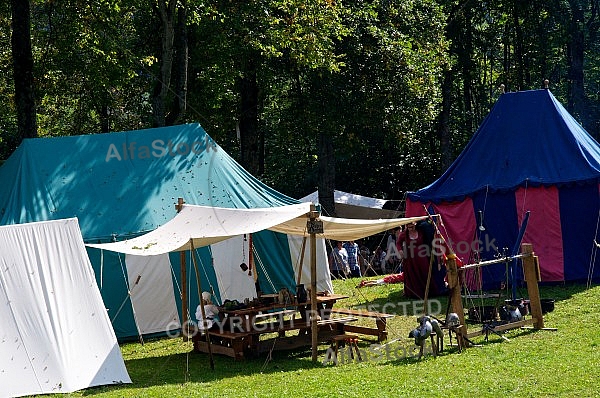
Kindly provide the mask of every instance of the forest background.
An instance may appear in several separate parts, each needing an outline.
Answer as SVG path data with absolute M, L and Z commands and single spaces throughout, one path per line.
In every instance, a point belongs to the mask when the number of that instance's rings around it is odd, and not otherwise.
M 199 122 L 214 140 L 253 174 L 282 193 L 298 198 L 319 189 L 324 212 L 333 215 L 333 189 L 401 201 L 405 192 L 428 185 L 447 168 L 464 147 L 502 92 L 544 88 L 546 79 L 552 92 L 593 137 L 600 137 L 600 0 L 395 0 L 246 0 L 12 0 L 0 3 L 0 159 L 6 159 L 24 138 L 100 133 Z

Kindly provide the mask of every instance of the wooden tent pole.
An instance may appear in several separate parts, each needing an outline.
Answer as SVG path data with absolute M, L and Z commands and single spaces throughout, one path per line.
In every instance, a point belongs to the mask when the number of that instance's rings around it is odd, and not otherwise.
M 189 337 L 187 331 L 189 319 L 188 316 L 187 286 L 186 262 L 185 252 L 181 250 L 180 255 L 180 265 L 181 287 L 181 296 L 182 325 L 183 337 L 184 341 L 188 341 Z M 182 210 L 184 202 L 183 198 L 178 198 L 178 201 L 175 207 L 178 214 Z
M 434 256 L 433 249 L 430 254 L 429 265 L 425 292 L 424 297 L 424 315 L 428 315 L 428 298 L 431 281 Z
M 258 299 L 261 295 L 261 292 L 258 280 L 258 270 L 254 261 L 253 250 L 253 238 L 251 232 L 248 236 L 248 247 L 249 255 L 248 262 L 249 268 L 252 272 L 252 275 L 255 287 L 255 289 Z
M 300 262 L 298 270 L 297 283 L 295 284 L 299 285 L 301 281 L 302 272 L 303 266 L 304 257 L 304 253 L 306 245 L 306 241 L 307 239 L 305 235 L 303 238 L 300 255 Z
M 459 349 L 466 348 L 467 340 L 463 337 L 467 337 L 467 330 L 464 313 L 464 309 L 462 303 L 460 278 L 459 273 L 464 271 L 458 269 L 456 262 L 457 255 L 451 252 L 447 257 L 446 263 L 448 280 L 448 287 L 450 291 L 450 300 L 452 308 L 452 311 L 458 315 L 460 322 L 460 326 L 458 329 L 457 338 L 457 342 Z
M 197 284 L 199 293 L 199 298 L 202 317 L 203 323 L 205 322 L 206 318 L 205 312 L 205 308 L 202 296 L 202 290 L 201 279 L 199 276 L 199 272 L 197 263 L 195 250 L 193 242 L 193 238 L 190 238 L 191 255 L 194 266 L 196 273 Z M 210 366 L 213 371 L 214 369 L 214 362 L 211 345 L 210 336 L 207 328 L 205 333 L 209 356 Z
M 310 231 L 310 245 L 311 287 L 310 291 L 311 313 L 311 329 L 312 361 L 317 362 L 318 346 L 318 334 L 317 299 L 316 266 L 316 234 L 314 230 Z M 309 216 L 310 218 L 309 223 L 314 223 L 319 214 L 316 210 L 314 204 L 312 204 Z

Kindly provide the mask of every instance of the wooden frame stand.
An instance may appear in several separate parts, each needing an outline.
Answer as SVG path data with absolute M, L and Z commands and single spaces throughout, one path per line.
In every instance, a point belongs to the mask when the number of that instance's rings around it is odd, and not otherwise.
M 521 254 L 512 258 L 521 258 L 523 262 L 523 267 L 530 303 L 531 319 L 508 323 L 503 325 L 499 325 L 493 328 L 494 333 L 523 327 L 527 325 L 532 325 L 534 329 L 544 329 L 544 320 L 543 318 L 538 284 L 539 280 L 539 275 L 538 258 L 534 254 L 532 245 L 524 242 L 521 246 Z M 470 338 L 487 333 L 483 330 L 475 331 L 470 333 L 468 332 L 465 320 L 461 294 L 460 280 L 463 280 L 462 275 L 468 269 L 496 263 L 506 261 L 506 259 L 494 260 L 483 263 L 466 265 L 460 268 L 457 267 L 455 255 L 449 255 L 447 261 L 448 284 L 450 291 L 450 298 L 452 311 L 459 315 L 460 321 L 460 325 L 455 331 L 459 350 L 470 346 Z

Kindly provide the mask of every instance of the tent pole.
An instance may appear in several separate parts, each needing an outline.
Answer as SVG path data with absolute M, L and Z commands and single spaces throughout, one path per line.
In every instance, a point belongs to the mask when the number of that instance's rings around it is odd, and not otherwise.
M 424 305 L 424 315 L 428 315 L 428 298 L 431 281 L 433 264 L 434 260 L 434 256 L 433 249 L 430 253 L 429 266 L 425 291 L 424 300 L 423 307 Z
M 306 244 L 306 240 L 307 240 L 306 236 L 304 236 L 302 242 L 301 250 L 300 255 L 300 261 L 298 271 L 297 281 L 297 285 L 299 285 L 301 281 L 302 271 L 304 259 L 304 255 Z
M 195 269 L 197 282 L 197 286 L 199 293 L 199 298 L 201 311 L 203 322 L 206 320 L 205 310 L 205 306 L 202 297 L 202 292 L 201 279 L 199 276 L 199 272 L 197 263 L 195 250 L 193 242 L 193 238 L 190 238 L 191 255 L 193 264 Z M 208 330 L 205 330 L 206 339 L 208 350 L 211 370 L 214 370 L 214 361 L 213 357 L 211 344 L 210 337 Z
M 187 289 L 186 260 L 184 251 L 180 251 L 180 262 L 181 290 L 181 297 L 182 325 L 183 337 L 184 341 L 188 341 L 189 337 L 187 332 L 188 322 L 189 321 L 188 314 Z M 175 207 L 178 214 L 182 210 L 184 202 L 183 198 L 178 198 L 178 201 Z
M 248 262 L 249 268 L 252 272 L 253 279 L 257 296 L 259 299 L 261 295 L 261 290 L 260 285 L 258 279 L 258 269 L 254 261 L 253 250 L 253 238 L 251 232 L 248 236 L 248 247 L 249 255 Z
M 310 245 L 311 287 L 310 291 L 311 313 L 311 325 L 312 361 L 317 362 L 318 335 L 317 314 L 317 295 L 316 272 L 316 234 L 314 230 L 310 230 Z M 318 213 L 315 208 L 314 203 L 311 206 L 311 211 L 309 215 L 311 224 L 315 221 L 318 216 Z

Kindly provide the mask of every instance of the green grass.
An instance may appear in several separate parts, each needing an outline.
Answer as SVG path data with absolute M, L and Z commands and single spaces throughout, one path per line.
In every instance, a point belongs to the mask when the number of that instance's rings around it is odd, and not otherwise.
M 176 339 L 165 339 L 147 342 L 143 345 L 130 343 L 121 346 L 132 384 L 92 388 L 65 396 L 70 397 L 90 396 L 105 397 L 283 397 L 385 397 L 420 396 L 495 397 L 507 395 L 513 397 L 598 397 L 597 378 L 600 373 L 600 286 L 587 290 L 584 286 L 566 285 L 558 287 L 541 287 L 541 297 L 557 299 L 555 310 L 545 316 L 545 325 L 558 331 L 533 331 L 517 329 L 505 333 L 509 343 L 492 334 L 487 341 L 481 336 L 474 340 L 481 345 L 459 352 L 448 346 L 436 359 L 429 355 L 420 360 L 412 356 L 392 355 L 403 347 L 411 353 L 412 340 L 407 337 L 410 330 L 417 325 L 414 314 L 396 316 L 389 321 L 390 342 L 390 356 L 372 350 L 374 341 L 364 341 L 359 344 L 370 359 L 361 363 L 348 361 L 342 365 L 322 365 L 327 346 L 320 346 L 318 363 L 312 362 L 310 349 L 291 352 L 275 352 L 269 362 L 265 357 L 237 362 L 228 357 L 214 356 L 215 370 L 210 369 L 208 355 L 193 353 L 191 343 Z M 401 313 L 405 308 L 410 311 L 413 307 L 403 298 L 401 285 L 380 286 L 355 289 L 358 280 L 334 281 L 336 292 L 351 296 L 337 305 L 353 306 L 394 304 L 387 307 Z M 439 304 L 445 314 L 445 299 Z M 469 325 L 469 330 L 477 330 L 477 325 Z

